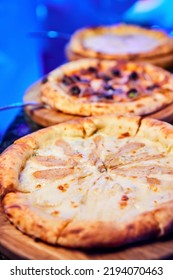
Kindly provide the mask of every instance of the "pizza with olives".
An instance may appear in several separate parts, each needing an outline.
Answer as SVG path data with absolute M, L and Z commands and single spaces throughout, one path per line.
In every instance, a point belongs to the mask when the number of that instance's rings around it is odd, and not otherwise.
M 46 242 L 74 248 L 115 247 L 147 239 L 157 238 L 173 231 L 173 129 L 171 125 L 160 121 L 136 116 L 127 117 L 113 116 L 97 116 L 64 123 L 43 129 L 19 139 L 0 155 L 0 190 L 4 212 L 12 223 L 21 231 L 34 238 L 40 239 Z
M 163 67 L 172 67 L 173 61 L 173 41 L 171 37 L 165 32 L 161 30 L 157 29 L 150 28 L 144 28 L 136 25 L 124 24 L 117 24 L 119 25 L 100 26 L 83 28 L 78 30 L 73 33 L 69 42 L 66 48 L 66 55 L 69 60 L 75 60 L 83 58 L 93 58 L 110 60 L 121 59 L 125 59 L 135 61 L 142 61 L 149 62 L 156 65 Z
M 84 59 L 76 61 L 69 62 L 61 66 L 54 70 L 42 81 L 40 98 L 42 102 L 47 104 L 52 108 L 63 112 L 69 114 L 85 116 L 108 114 L 121 114 L 146 115 L 158 111 L 173 101 L 173 77 L 169 72 L 153 65 L 146 63 L 141 63 L 122 61 L 110 61 L 91 59 Z

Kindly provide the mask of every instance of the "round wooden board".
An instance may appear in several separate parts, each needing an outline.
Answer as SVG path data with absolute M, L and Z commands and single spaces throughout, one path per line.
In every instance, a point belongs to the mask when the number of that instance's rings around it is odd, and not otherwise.
M 56 111 L 51 109 L 40 107 L 30 106 L 26 106 L 25 110 L 27 114 L 33 121 L 42 126 L 45 127 L 56 124 L 64 122 L 70 120 L 79 118 L 79 116 L 72 115 L 63 113 L 59 111 Z M 161 110 L 147 116 L 168 122 L 173 122 L 173 103 L 171 103 L 171 104 Z M 27 90 L 24 96 L 24 102 L 33 101 L 41 102 L 40 101 L 40 97 L 39 99 L 40 91 L 40 81 L 38 81 Z
M 50 260 L 50 259 L 57 260 L 127 260 L 168 259 L 173 259 L 173 237 L 170 236 L 161 240 L 150 242 L 141 243 L 135 244 L 130 246 L 117 249 L 101 250 L 102 249 L 96 250 L 96 249 L 87 251 L 67 249 L 62 247 L 56 246 L 52 246 L 44 243 L 40 241 L 35 241 L 30 237 L 22 233 L 13 226 L 6 218 L 4 214 L 1 205 L 0 208 L 0 252 L 4 254 L 7 258 L 13 259 Z

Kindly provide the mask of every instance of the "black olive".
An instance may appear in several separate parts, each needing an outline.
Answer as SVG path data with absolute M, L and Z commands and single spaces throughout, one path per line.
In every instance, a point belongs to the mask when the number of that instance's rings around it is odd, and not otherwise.
M 137 73 L 138 72 L 133 71 L 129 76 L 129 79 L 132 80 L 137 80 L 139 77 Z
M 152 85 L 147 87 L 146 89 L 150 91 L 155 89 L 156 88 L 160 87 L 156 84 L 154 84 Z
M 79 81 L 81 80 L 79 76 L 75 74 L 71 77 L 74 82 Z
M 121 76 L 121 74 L 120 70 L 116 69 L 114 69 L 111 71 L 114 76 L 119 77 Z
M 74 82 L 73 78 L 66 75 L 65 74 L 62 80 L 62 84 L 63 83 L 68 86 L 69 85 L 73 84 Z
M 113 100 L 113 94 L 109 95 L 106 95 L 103 97 L 109 100 Z
M 137 96 L 138 94 L 138 93 L 137 89 L 133 88 L 131 89 L 127 92 L 127 96 L 130 98 L 133 98 Z
M 97 68 L 92 66 L 91 65 L 88 69 L 87 68 L 88 72 L 92 73 L 96 73 L 97 72 Z
M 108 81 L 111 80 L 111 77 L 107 75 L 105 75 L 102 77 L 104 81 Z
M 102 99 L 106 99 L 111 100 L 113 99 L 113 94 L 101 93 L 97 93 L 98 98 Z
M 104 89 L 109 91 L 110 89 L 110 91 L 115 89 L 113 87 L 109 85 L 105 85 L 104 88 Z
M 70 93 L 73 95 L 79 95 L 81 90 L 80 89 L 79 87 L 74 85 L 74 87 L 73 85 L 70 89 Z

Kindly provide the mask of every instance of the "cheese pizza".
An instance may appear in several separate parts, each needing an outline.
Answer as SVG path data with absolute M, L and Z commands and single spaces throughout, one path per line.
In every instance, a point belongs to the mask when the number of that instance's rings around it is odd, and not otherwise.
M 166 123 L 148 118 L 112 116 L 99 116 L 95 117 L 85 118 L 57 125 L 43 129 L 20 139 L 4 151 L 0 158 L 0 189 L 4 211 L 8 218 L 18 229 L 34 238 L 40 239 L 51 244 L 55 244 L 75 248 L 115 247 L 147 239 L 157 238 L 173 231 L 173 127 Z
M 110 60 L 120 59 L 124 59 L 136 61 L 143 61 L 148 62 L 164 67 L 172 67 L 173 61 L 173 41 L 171 37 L 165 32 L 157 29 L 149 29 L 134 25 L 122 24 L 117 25 L 90 27 L 83 28 L 78 30 L 72 34 L 70 41 L 66 48 L 66 54 L 69 60 L 74 60 L 82 58 L 94 58 Z
M 90 59 L 85 59 L 67 63 L 59 67 L 48 74 L 47 78 L 42 81 L 40 98 L 43 103 L 47 104 L 52 108 L 63 112 L 69 114 L 85 116 L 108 114 L 122 114 L 145 115 L 158 111 L 173 101 L 173 77 L 169 72 L 153 65 L 145 63 L 141 63 L 122 61 L 110 61 Z

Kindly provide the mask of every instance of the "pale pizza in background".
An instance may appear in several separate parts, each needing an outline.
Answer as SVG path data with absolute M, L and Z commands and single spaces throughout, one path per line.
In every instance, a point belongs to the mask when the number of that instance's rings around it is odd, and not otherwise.
M 136 25 L 120 24 L 118 25 L 103 26 L 93 27 L 88 27 L 80 29 L 73 33 L 69 42 L 66 48 L 66 55 L 69 60 L 75 60 L 83 58 L 92 58 L 113 60 L 118 59 L 125 59 L 135 61 L 142 61 L 149 62 L 156 65 L 163 67 L 172 67 L 173 61 L 173 39 L 166 32 L 156 29 L 148 29 Z

